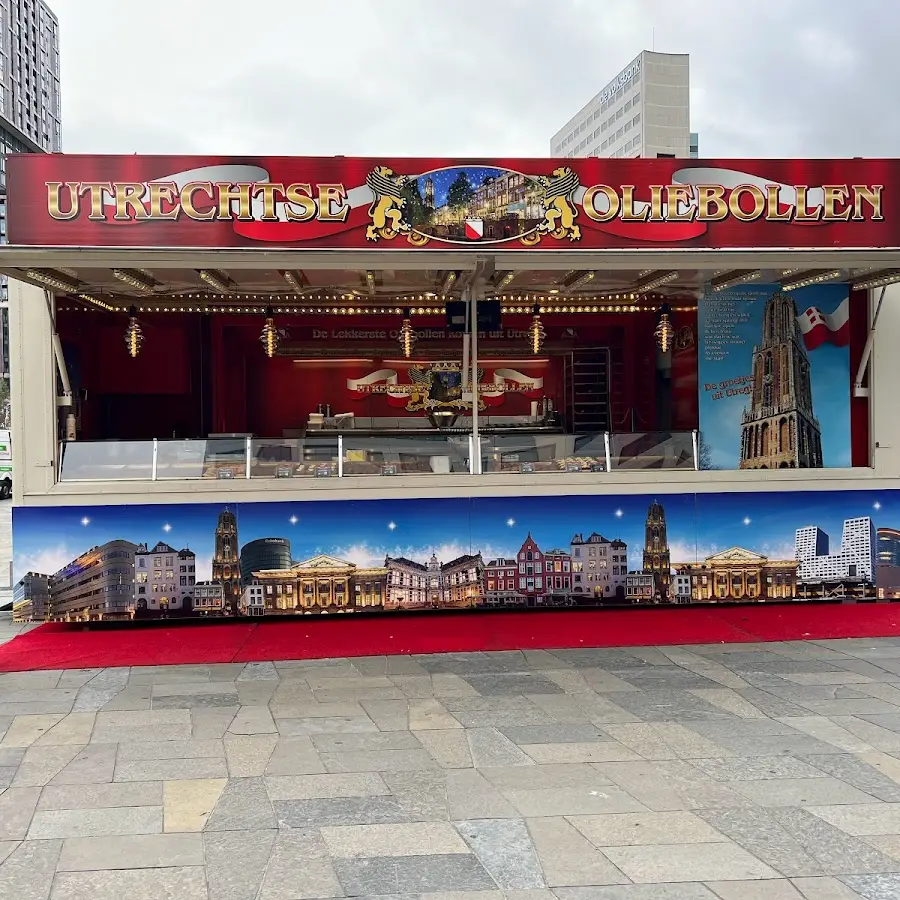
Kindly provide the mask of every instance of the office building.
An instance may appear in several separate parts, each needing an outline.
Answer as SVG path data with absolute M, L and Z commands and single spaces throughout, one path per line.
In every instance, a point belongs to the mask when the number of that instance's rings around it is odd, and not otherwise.
M 16 585 L 13 594 L 13 622 L 46 621 L 50 616 L 50 593 L 49 576 L 41 574 L 28 572 Z
M 61 147 L 59 27 L 56 17 L 43 0 L 0 0 L 0 243 L 6 243 L 6 155 L 12 153 L 59 152 Z M 7 281 L 5 275 L 0 277 L 0 377 L 8 378 L 8 338 Z
M 250 584 L 253 580 L 253 572 L 264 570 L 276 570 L 289 569 L 291 565 L 291 546 L 289 540 L 282 538 L 274 538 L 270 537 L 255 540 L 248 543 L 240 550 L 240 563 L 241 583 L 245 586 Z
M 132 618 L 135 604 L 135 556 L 139 546 L 124 540 L 114 540 L 85 552 L 50 578 L 51 618 L 58 621 L 85 621 L 109 618 Z
M 874 582 L 876 566 L 876 537 L 874 525 L 869 516 L 845 520 L 840 548 L 834 553 L 829 553 L 829 536 L 821 529 L 815 526 L 808 526 L 797 530 L 795 540 L 795 553 L 798 566 L 797 578 L 801 582 L 834 582 L 853 581 Z
M 886 565 L 891 566 L 900 567 L 900 533 L 897 529 L 884 527 L 877 529 L 877 562 L 879 566 Z
M 698 136 L 690 131 L 689 58 L 688 54 L 667 54 L 644 50 L 616 75 L 595 97 L 572 117 L 551 139 L 550 152 L 552 157 L 649 157 L 688 158 L 698 154 Z

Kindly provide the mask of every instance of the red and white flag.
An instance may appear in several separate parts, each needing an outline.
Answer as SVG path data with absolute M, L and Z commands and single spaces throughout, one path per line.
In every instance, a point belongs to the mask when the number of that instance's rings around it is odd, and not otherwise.
M 826 314 L 816 307 L 812 306 L 807 309 L 797 317 L 798 325 L 806 347 L 810 352 L 825 343 L 830 343 L 841 347 L 849 345 L 850 338 L 849 317 L 849 298 L 845 298 L 832 314 Z
M 468 218 L 465 222 L 465 234 L 467 239 L 472 240 L 481 240 L 484 236 L 484 223 L 482 219 Z

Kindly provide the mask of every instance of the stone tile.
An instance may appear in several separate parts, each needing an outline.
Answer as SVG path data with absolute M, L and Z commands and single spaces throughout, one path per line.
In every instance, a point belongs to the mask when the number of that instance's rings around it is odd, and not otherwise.
M 458 729 L 462 727 L 460 723 L 437 698 L 409 700 L 409 728 L 413 731 Z
M 314 695 L 319 702 L 324 703 L 360 702 L 364 700 L 401 700 L 405 697 L 397 687 L 376 687 L 347 690 L 337 685 L 330 689 L 315 690 Z
M 237 700 L 242 707 L 261 707 L 265 709 L 270 703 L 280 683 L 274 680 L 250 680 L 237 682 Z
M 833 754 L 831 755 L 807 757 L 807 762 L 824 772 L 837 778 L 880 800 L 887 802 L 900 802 L 900 784 L 874 766 L 870 765 L 866 758 L 868 755 Z M 872 757 L 894 774 L 900 777 L 900 761 L 894 760 L 895 765 L 885 766 L 882 761 L 883 755 L 873 751 Z
M 180 780 L 190 780 L 227 777 L 228 773 L 225 761 L 219 758 L 199 758 L 195 759 L 168 759 L 133 761 L 120 761 L 116 763 L 114 780 L 118 782 L 133 781 Z
M 57 869 L 61 872 L 74 872 L 110 869 L 133 869 L 204 866 L 204 857 L 202 839 L 200 834 L 150 834 L 76 838 L 68 838 L 64 842 Z
M 272 715 L 266 706 L 241 706 L 229 725 L 228 731 L 233 734 L 243 735 L 275 734 L 278 730 L 275 725 Z
M 835 878 L 828 876 L 791 879 L 792 883 L 796 886 L 805 900 L 860 900 L 860 895 L 853 891 Z
M 644 759 L 697 759 L 726 756 L 730 754 L 724 748 L 675 722 L 610 724 L 604 728 L 608 735 Z
M 322 837 L 318 832 L 310 830 L 279 832 L 272 852 L 258 896 L 259 900 L 309 900 L 344 896 L 332 863 L 328 858 Z
M 519 653 L 494 655 L 477 653 L 449 653 L 429 655 L 417 655 L 413 657 L 427 671 L 433 674 L 448 673 L 469 675 L 517 672 L 527 669 L 524 657 Z
M 406 731 L 410 729 L 409 710 L 408 700 L 363 700 L 361 704 L 366 713 L 380 731 Z
M 117 900 L 122 897 L 178 898 L 178 900 L 208 900 L 204 869 L 198 866 L 155 869 L 107 870 L 89 872 L 61 873 L 55 879 L 50 900 L 82 900 L 87 897 L 97 900 Z
M 896 861 L 900 861 L 900 835 L 895 834 L 891 835 L 866 835 L 865 842 L 887 856 Z
M 549 817 L 528 819 L 527 824 L 535 850 L 538 856 L 546 883 L 551 887 L 590 885 L 621 884 L 627 883 L 626 877 L 600 852 L 593 846 L 564 818 Z
M 207 833 L 203 835 L 203 840 L 209 896 L 209 900 L 256 900 L 270 857 L 277 833 L 273 830 L 256 830 Z
M 859 875 L 843 877 L 843 882 L 865 900 L 894 900 L 900 893 L 900 875 L 894 874 L 877 874 L 875 875 Z
M 831 721 L 855 737 L 859 738 L 861 742 L 860 752 L 867 752 L 872 749 L 884 752 L 893 752 L 900 751 L 900 734 L 851 716 L 844 717 L 834 717 Z
M 508 726 L 498 729 L 504 736 L 518 745 L 533 744 L 588 743 L 609 739 L 609 735 L 592 724 L 584 723 L 580 724 L 557 724 L 546 726 Z
M 503 767 L 482 769 L 481 774 L 502 792 L 525 790 L 582 788 L 588 790 L 611 785 L 613 782 L 594 767 L 587 764 L 556 764 L 531 767 Z
M 352 663 L 353 669 L 365 676 L 392 675 L 427 675 L 426 670 L 420 663 L 408 656 L 379 656 L 375 657 L 354 657 Z
M 689 812 L 630 812 L 626 814 L 598 815 L 579 815 L 569 817 L 569 821 L 594 847 L 717 843 L 726 840 L 723 836 L 700 817 Z
M 259 734 L 227 734 L 224 740 L 228 774 L 231 778 L 256 777 L 264 775 L 278 741 L 278 734 L 257 733 Z
M 832 719 L 822 716 L 813 717 L 795 717 L 786 721 L 793 728 L 820 740 L 845 753 L 867 752 L 873 747 L 865 740 L 855 735 Z
M 259 778 L 242 778 L 229 781 L 215 806 L 205 828 L 211 831 L 221 831 L 267 829 L 276 827 L 276 819 L 263 780 Z
M 40 788 L 11 788 L 0 793 L 0 840 L 4 841 L 25 839 L 26 835 L 41 792 Z
M 445 821 L 449 819 L 447 790 L 444 773 L 438 770 L 427 770 L 416 772 L 384 772 L 382 776 L 390 789 L 391 794 L 411 821 Z
M 51 784 L 105 784 L 113 780 L 118 747 L 114 744 L 92 744 L 81 749 L 76 757 L 51 780 Z
M 712 808 L 750 806 L 751 802 L 726 786 L 706 777 L 698 769 L 683 761 L 669 761 L 649 762 L 597 764 L 598 770 L 641 803 L 655 811 L 668 811 Z
M 448 822 L 420 822 L 411 824 L 331 826 L 320 828 L 327 850 L 332 857 L 339 858 L 444 855 L 451 854 L 467 854 L 470 850 L 455 828 Z
M 178 780 L 168 781 L 163 784 L 164 832 L 198 832 L 204 829 L 212 812 L 226 787 L 227 779 Z
M 679 667 L 670 665 L 650 666 L 641 669 L 623 670 L 614 673 L 629 684 L 643 691 L 650 691 L 659 689 L 684 691 L 692 689 L 714 688 L 716 683 L 707 678 Z
M 25 748 L 12 747 L 0 748 L 0 766 L 5 767 L 9 767 L 14 769 L 18 767 L 25 755 Z
M 351 797 L 368 797 L 391 794 L 391 792 L 381 775 L 374 773 L 329 774 L 294 776 L 266 777 L 265 781 L 270 799 L 274 801 L 336 798 Z
M 529 725 L 550 725 L 556 722 L 552 715 L 541 709 L 524 697 L 444 697 L 444 705 L 465 728 L 516 726 Z
M 775 879 L 779 874 L 735 844 L 726 843 L 696 844 L 612 847 L 604 848 L 603 852 L 628 878 L 637 883 L 750 880 L 755 879 Z
M 226 707 L 213 709 L 194 709 L 190 710 L 191 732 L 192 738 L 196 740 L 210 740 L 221 739 L 226 732 L 234 716 L 237 712 L 237 708 Z
M 321 753 L 321 758 L 327 772 L 334 773 L 347 772 L 398 771 L 414 771 L 437 768 L 437 764 L 426 750 L 412 750 L 358 751 L 335 753 Z
M 525 672 L 482 674 L 478 675 L 468 674 L 463 677 L 481 696 L 513 696 L 529 694 L 560 694 L 564 693 L 562 688 L 545 676 L 535 672 L 527 671 Z
M 733 782 L 729 783 L 729 788 L 762 807 L 790 807 L 813 806 L 824 804 L 862 804 L 873 802 L 875 798 L 839 780 L 828 777 L 779 779 Z
M 395 798 L 384 796 L 368 797 L 328 798 L 301 800 L 276 801 L 273 805 L 279 828 L 315 828 L 338 825 L 393 824 L 408 822 L 412 819 Z
M 218 740 L 190 740 L 166 741 L 147 741 L 118 744 L 118 761 L 143 761 L 214 758 L 223 758 L 225 754 L 222 741 Z
M 311 672 L 306 674 L 305 679 L 309 688 L 314 691 L 338 689 L 347 693 L 364 692 L 374 689 L 395 689 L 395 685 L 385 675 L 375 676 L 365 676 L 349 674 L 344 674 L 337 681 L 333 676 Z
M 311 736 L 312 743 L 320 753 L 335 753 L 365 751 L 370 752 L 412 750 L 421 749 L 421 745 L 416 736 L 409 731 L 392 731 L 388 732 L 372 731 L 372 732 L 337 734 L 316 734 Z
M 721 759 L 693 759 L 692 764 L 714 780 L 722 782 L 767 780 L 774 779 L 798 779 L 821 778 L 825 776 L 825 772 L 811 764 L 790 756 L 759 756 Z M 829 759 L 832 757 L 812 757 L 810 759 Z
M 343 734 L 367 732 L 373 732 L 378 733 L 378 727 L 366 714 L 357 716 L 343 716 L 296 718 L 276 718 L 279 733 L 283 736 L 315 735 L 326 734 Z
M 66 767 L 78 754 L 80 747 L 73 745 L 46 746 L 39 746 L 35 744 L 28 748 L 15 776 L 12 783 L 12 787 L 27 787 L 42 786 L 48 783 Z
M 234 694 L 204 693 L 202 694 L 176 695 L 157 697 L 152 698 L 152 710 L 189 710 L 195 708 L 230 708 L 236 706 L 237 698 Z
M 495 728 L 469 728 L 466 733 L 474 766 L 479 768 L 505 766 L 530 766 L 535 765 L 533 759 Z
M 478 860 L 472 855 L 455 854 L 445 856 L 373 858 L 369 859 L 335 860 L 334 867 L 344 892 L 349 896 L 365 896 L 473 891 L 494 890 L 497 885 Z
M 642 758 L 616 741 L 592 741 L 584 743 L 552 744 L 529 744 L 522 748 L 537 764 L 573 763 L 630 762 Z
M 65 810 L 119 808 L 143 806 L 160 807 L 163 801 L 163 785 L 159 782 L 153 783 L 115 783 L 95 785 L 53 785 L 45 787 L 41 793 L 37 806 L 38 810 Z
M 465 730 L 460 729 L 449 730 L 423 731 L 416 733 L 420 742 L 439 766 L 449 769 L 472 767 L 474 764 Z
M 49 897 L 62 845 L 60 840 L 42 840 L 19 843 L 0 868 L 0 897 L 16 900 L 45 900 Z
M 615 695 L 616 705 L 641 720 L 659 722 L 663 721 L 696 719 L 718 721 L 732 718 L 727 713 L 686 690 L 655 689 L 630 693 L 620 693 Z
M 629 794 L 615 786 L 603 786 L 591 789 L 580 787 L 522 790 L 509 790 L 503 793 L 521 815 L 528 817 L 549 816 L 568 816 L 626 812 L 645 809 L 644 805 Z
M 525 823 L 521 820 L 511 819 L 482 819 L 457 822 L 456 826 L 462 836 L 472 849 L 482 865 L 502 890 L 523 890 L 543 888 L 545 883 L 535 849 Z
M 21 748 L 30 746 L 65 717 L 61 714 L 52 714 L 48 715 L 16 715 L 0 742 L 0 748 Z
M 596 694 L 576 694 L 571 696 L 577 706 L 586 716 L 588 721 L 603 728 L 607 724 L 629 723 L 640 721 L 640 716 L 607 698 Z M 614 694 L 617 702 L 622 696 L 634 696 L 643 695 L 643 691 L 633 694 Z
M 687 724 L 689 728 L 740 756 L 814 755 L 835 752 L 834 746 L 798 731 L 790 725 L 770 719 L 749 719 L 733 718 L 727 722 L 694 720 Z
M 98 837 L 114 835 L 140 835 L 157 834 L 162 831 L 162 808 L 158 806 L 87 809 L 37 810 L 34 814 L 27 836 L 29 840 L 77 837 Z
M 288 737 L 280 737 L 270 758 L 266 771 L 266 775 L 300 775 L 325 773 L 325 768 L 309 736 Z
M 530 702 L 548 715 L 554 724 L 577 725 L 593 725 L 592 716 L 599 722 L 601 718 L 607 721 L 632 721 L 636 718 L 620 710 L 615 714 L 610 714 L 607 702 L 601 696 L 591 693 L 583 694 L 549 695 L 531 694 L 526 697 Z M 603 704 L 605 715 L 599 715 L 593 704 Z
M 705 885 L 694 883 L 676 883 L 671 884 L 636 885 L 632 884 L 620 886 L 560 888 L 554 890 L 554 894 L 561 900 L 720 900 Z
M 446 791 L 450 820 L 517 818 L 521 815 L 512 804 L 485 778 L 484 774 L 474 769 L 449 770 L 446 774 Z
M 231 701 L 231 706 L 236 704 L 237 687 L 232 683 L 222 682 L 217 683 L 201 682 L 188 682 L 180 680 L 172 682 L 154 683 L 152 690 L 152 697 L 155 703 L 158 698 L 171 696 L 228 695 L 236 698 Z
M 741 718 L 757 719 L 766 718 L 766 714 L 734 689 L 718 688 L 720 689 L 694 689 L 689 692 L 702 700 L 728 713 Z
M 797 888 L 786 879 L 772 880 L 719 882 L 710 882 L 708 886 L 723 900 L 804 900 L 803 896 Z
M 7 859 L 20 844 L 22 842 L 14 841 L 4 841 L 0 843 L 0 867 L 3 863 Z
M 70 744 L 81 745 L 88 743 L 94 726 L 95 714 L 91 712 L 75 712 L 66 716 L 44 733 L 34 742 L 34 746 L 59 745 L 66 745 Z
M 17 767 L 13 766 L 0 766 L 0 791 L 10 786 L 16 774 Z
M 237 681 L 246 681 L 278 679 L 279 675 L 274 663 L 269 661 L 247 663 L 238 678 Z
M 120 743 L 137 742 L 148 739 L 155 741 L 172 741 L 187 740 L 192 737 L 192 731 L 190 723 L 175 723 L 155 725 L 113 726 L 101 726 L 96 724 L 91 739 L 91 743 Z M 179 712 L 188 712 L 188 710 L 172 710 Z M 147 713 L 155 710 L 146 710 Z
M 809 810 L 812 814 L 851 835 L 858 836 L 900 834 L 900 803 L 870 803 L 859 805 L 842 805 L 814 806 Z

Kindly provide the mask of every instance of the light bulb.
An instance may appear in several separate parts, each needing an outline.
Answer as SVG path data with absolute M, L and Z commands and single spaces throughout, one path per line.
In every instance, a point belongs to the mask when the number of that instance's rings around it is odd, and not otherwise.
M 410 317 L 410 309 L 404 310 L 404 318 L 399 333 L 398 337 L 401 349 L 405 358 L 411 358 L 417 340 L 417 336 L 415 331 L 411 324 Z
M 654 336 L 661 351 L 664 353 L 668 351 L 672 345 L 674 339 L 675 331 L 670 319 L 668 312 L 662 312 L 658 323 L 654 331 Z
M 531 348 L 532 354 L 538 354 L 542 351 L 546 338 L 546 333 L 537 308 L 536 306 L 532 321 L 529 327 L 529 341 Z
M 141 327 L 136 318 L 136 310 L 133 306 L 129 312 L 129 323 L 125 331 L 124 337 L 128 354 L 133 358 L 136 358 L 140 351 L 143 341 L 143 333 Z
M 275 325 L 272 308 L 267 308 L 265 322 L 260 335 L 260 341 L 267 357 L 271 358 L 275 356 L 279 345 L 280 339 L 278 331 Z

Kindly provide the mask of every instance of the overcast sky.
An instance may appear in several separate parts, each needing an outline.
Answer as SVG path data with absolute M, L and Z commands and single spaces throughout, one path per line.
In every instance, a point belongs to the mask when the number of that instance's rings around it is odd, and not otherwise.
M 900 69 L 895 41 L 900 29 L 900 7 L 885 0 L 450 0 L 48 0 L 60 20 L 62 49 L 63 149 L 67 152 L 416 156 L 547 156 L 550 136 L 643 48 L 661 51 L 691 53 L 692 121 L 704 157 L 894 156 L 900 148 L 900 118 L 894 114 Z

